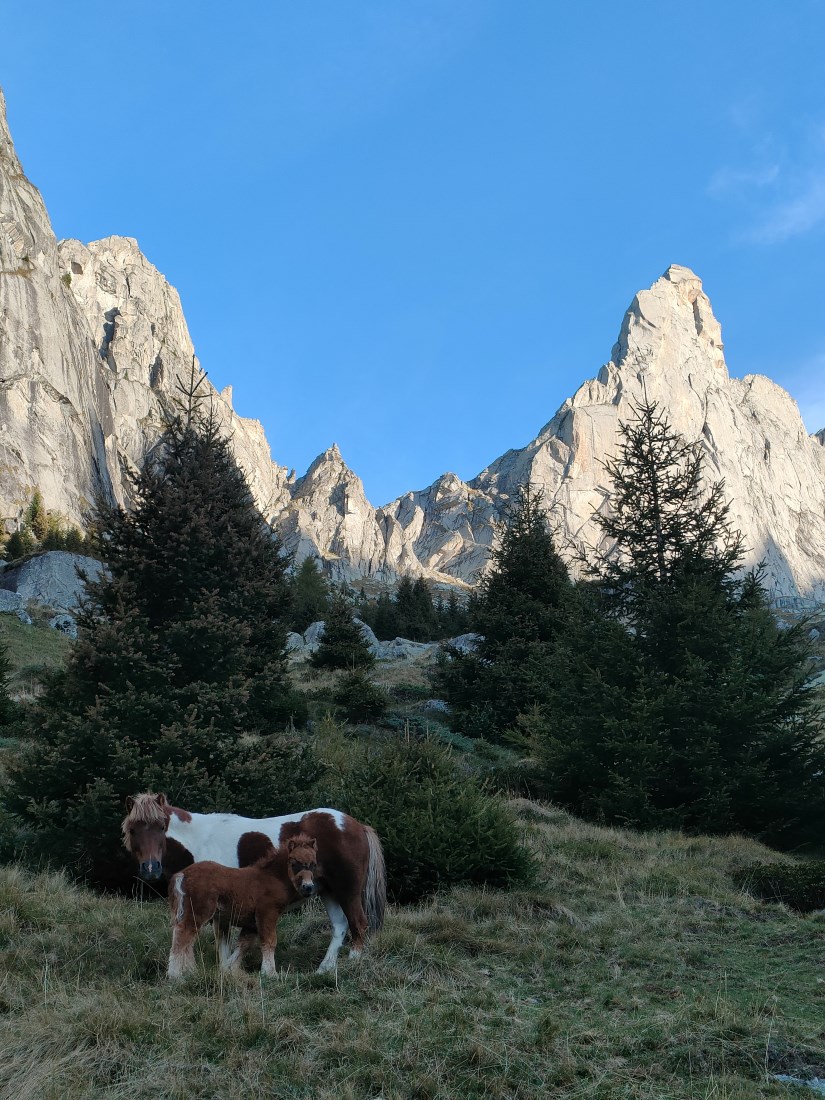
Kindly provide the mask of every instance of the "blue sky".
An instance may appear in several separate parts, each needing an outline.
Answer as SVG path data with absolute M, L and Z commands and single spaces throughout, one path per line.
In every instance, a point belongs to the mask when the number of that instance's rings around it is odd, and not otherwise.
M 43 192 L 57 235 L 87 241 L 116 233 L 136 237 L 146 255 L 179 290 L 199 357 L 217 387 L 233 384 L 236 409 L 263 421 L 275 460 L 302 473 L 314 456 L 336 440 L 376 505 L 451 470 L 469 479 L 505 450 L 529 441 L 567 397 L 608 359 L 630 299 L 676 261 L 701 275 L 723 330 L 730 373 L 765 372 L 796 396 L 811 432 L 825 426 L 825 1 L 695 0 L 690 6 L 631 0 L 565 4 L 544 0 L 314 0 L 312 4 L 147 0 L 138 5 L 0 0 L 0 81 L 6 92 L 12 132 L 27 173 Z

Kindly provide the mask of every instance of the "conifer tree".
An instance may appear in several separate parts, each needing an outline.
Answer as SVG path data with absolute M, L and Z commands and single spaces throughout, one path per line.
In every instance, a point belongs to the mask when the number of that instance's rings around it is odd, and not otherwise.
M 31 530 L 35 539 L 39 542 L 45 538 L 49 528 L 49 519 L 43 502 L 42 495 L 39 489 L 35 489 L 25 515 L 25 523 Z
M 352 603 L 343 589 L 337 589 L 330 599 L 324 630 L 318 648 L 310 659 L 310 663 L 317 668 L 345 669 L 368 668 L 374 664 L 375 658 L 366 640 L 359 624 L 354 620 Z
M 306 557 L 296 571 L 293 582 L 293 605 L 291 624 L 293 630 L 302 634 L 311 623 L 325 618 L 329 603 L 329 594 L 326 580 L 314 557 Z
M 525 485 L 507 512 L 498 545 L 493 551 L 491 568 L 481 582 L 479 593 L 471 602 L 468 613 L 470 629 L 484 636 L 475 652 L 463 653 L 449 649 L 440 661 L 437 682 L 451 706 L 451 724 L 466 734 L 499 739 L 517 720 L 518 715 L 544 700 L 554 673 L 554 649 L 568 606 L 572 588 L 567 570 L 555 547 L 543 507 L 542 494 Z
M 400 635 L 396 603 L 387 592 L 382 592 L 379 596 L 376 603 L 370 613 L 370 617 L 366 619 L 378 638 L 383 641 L 391 640 Z
M 529 729 L 543 763 L 549 795 L 580 813 L 646 827 L 672 827 L 720 833 L 743 830 L 773 842 L 794 842 L 807 836 L 824 807 L 821 776 L 825 768 L 821 706 L 812 687 L 808 645 L 801 624 L 781 631 L 769 609 L 759 572 L 739 574 L 743 539 L 732 528 L 722 482 L 705 483 L 700 444 L 684 442 L 653 403 L 644 401 L 621 429 L 621 452 L 607 467 L 615 483 L 612 513 L 598 520 L 613 546 L 599 562 L 578 628 L 567 634 L 564 675 L 556 679 L 542 714 L 522 715 L 521 726 Z
M 173 799 L 201 810 L 221 809 L 254 815 L 284 812 L 299 803 L 315 772 L 298 742 L 283 735 L 287 724 L 304 719 L 304 705 L 288 684 L 285 645 L 289 596 L 282 548 L 256 508 L 248 486 L 212 416 L 199 402 L 201 382 L 194 379 L 184 394 L 185 408 L 169 425 L 135 481 L 132 511 L 100 503 L 96 527 L 109 571 L 87 584 L 87 601 L 78 616 L 79 635 L 65 668 L 31 710 L 30 738 L 11 767 L 5 803 L 31 833 L 27 849 L 35 856 L 63 862 L 99 882 L 117 886 L 134 871 L 120 849 L 119 828 L 125 796 L 144 789 L 166 790 Z
M 12 562 L 34 552 L 36 548 L 36 543 L 30 529 L 23 525 L 10 534 L 6 542 L 4 553 L 5 558 L 8 562 Z

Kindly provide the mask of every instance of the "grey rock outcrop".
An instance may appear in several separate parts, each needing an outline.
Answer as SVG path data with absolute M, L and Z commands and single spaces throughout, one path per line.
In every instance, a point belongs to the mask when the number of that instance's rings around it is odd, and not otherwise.
M 230 387 L 210 397 L 261 508 L 299 561 L 311 554 L 321 559 L 334 580 L 368 577 L 389 581 L 404 573 L 460 585 L 472 584 L 487 565 L 497 523 L 521 483 L 542 487 L 563 549 L 596 545 L 599 537 L 592 512 L 610 507 L 603 459 L 617 450 L 617 427 L 644 393 L 664 406 L 676 430 L 704 442 L 709 476 L 724 478 L 734 520 L 749 547 L 747 565 L 764 559 L 772 594 L 825 600 L 825 430 L 808 437 L 793 398 L 763 375 L 732 379 L 726 368 L 720 328 L 696 274 L 676 264 L 631 303 L 609 362 L 565 403 L 531 443 L 502 455 L 469 483 L 451 473 L 378 509 L 369 503 L 359 480 L 333 445 L 296 481 L 273 460 L 261 424 L 235 414 Z M 97 494 L 128 504 L 129 477 L 156 439 L 179 382 L 187 380 L 195 356 L 178 295 L 129 237 L 110 237 L 92 244 L 55 240 L 41 195 L 25 176 L 10 140 L 0 93 L 0 520 L 13 528 L 36 486 L 48 507 L 79 523 Z
M 30 625 L 32 620 L 26 608 L 26 601 L 17 593 L 0 588 L 0 614 L 9 613 L 14 614 L 24 625 Z
M 100 562 L 93 558 L 61 551 L 52 551 L 29 559 L 0 573 L 0 587 L 14 594 L 24 603 L 31 601 L 58 611 L 69 612 L 77 608 L 85 586 L 81 573 L 92 579 L 97 579 L 103 567 Z

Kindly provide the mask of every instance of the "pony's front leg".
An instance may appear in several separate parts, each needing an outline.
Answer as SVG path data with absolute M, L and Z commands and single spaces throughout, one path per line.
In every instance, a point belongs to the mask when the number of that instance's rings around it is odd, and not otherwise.
M 326 953 L 318 968 L 318 973 L 324 973 L 336 969 L 338 954 L 343 943 L 348 927 L 348 922 L 342 907 L 328 894 L 323 894 L 322 900 L 328 914 L 332 927 L 332 937 Z

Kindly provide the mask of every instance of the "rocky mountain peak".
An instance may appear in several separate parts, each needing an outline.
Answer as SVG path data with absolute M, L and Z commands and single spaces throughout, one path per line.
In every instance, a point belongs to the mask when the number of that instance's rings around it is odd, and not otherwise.
M 334 578 L 352 580 L 364 575 L 389 579 L 408 573 L 459 584 L 473 583 L 487 565 L 498 522 L 520 486 L 528 482 L 543 491 L 561 550 L 591 546 L 599 539 L 593 511 L 611 507 L 603 460 L 616 452 L 619 425 L 643 396 L 659 402 L 681 434 L 704 442 L 709 477 L 724 477 L 733 517 L 750 547 L 748 562 L 766 561 L 768 583 L 776 596 L 799 593 L 825 598 L 825 430 L 808 438 L 794 399 L 764 376 L 728 377 L 720 327 L 696 273 L 674 264 L 649 289 L 638 292 L 625 315 L 610 361 L 566 401 L 532 442 L 499 457 L 469 483 L 447 472 L 427 488 L 410 492 L 375 510 L 335 444 L 318 456 L 302 478 L 273 462 L 261 424 L 233 412 L 231 386 L 210 396 L 262 511 L 275 525 L 298 562 L 309 554 L 323 559 Z M 97 493 L 128 503 L 129 478 L 160 432 L 178 382 L 188 378 L 195 355 L 178 294 L 129 237 L 112 236 L 89 244 L 55 240 L 42 198 L 23 173 L 8 132 L 0 92 L 0 519 L 13 528 L 36 486 L 48 507 L 80 522 Z
M 616 368 L 625 375 L 634 374 L 640 381 L 665 377 L 686 381 L 694 388 L 715 384 L 719 374 L 727 376 L 721 327 L 703 290 L 701 280 L 687 267 L 672 265 L 651 287 L 638 293 L 626 313 L 617 343 L 613 348 L 611 359 Z

